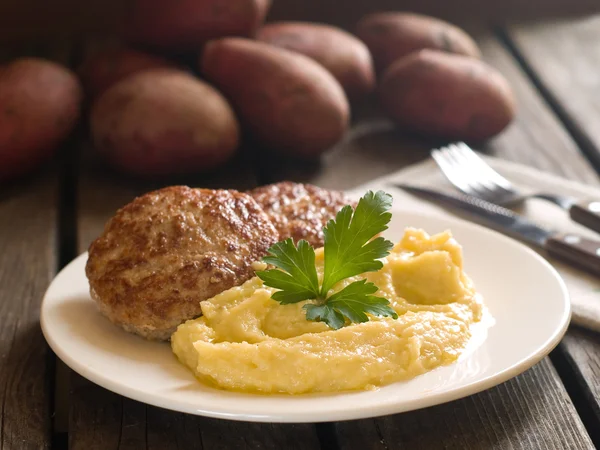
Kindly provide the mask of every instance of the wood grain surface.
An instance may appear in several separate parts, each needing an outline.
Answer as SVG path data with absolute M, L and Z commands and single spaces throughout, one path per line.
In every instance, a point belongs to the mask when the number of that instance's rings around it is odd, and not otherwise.
M 600 127 L 598 127 L 598 100 L 600 90 L 600 15 L 583 17 L 575 20 L 555 20 L 522 26 L 511 26 L 506 31 L 506 38 L 529 71 L 550 104 L 555 110 L 579 144 L 595 164 L 596 168 L 600 168 Z
M 341 449 L 353 450 L 364 449 L 374 450 L 415 449 L 528 449 L 588 449 L 593 448 L 580 421 L 573 420 L 574 411 L 564 390 L 549 360 L 545 359 L 538 365 L 516 378 L 497 387 L 455 402 L 413 412 L 366 421 L 342 422 L 335 425 Z
M 50 449 L 53 441 L 53 424 L 56 410 L 55 393 L 56 360 L 43 337 L 39 321 L 39 311 L 43 296 L 61 261 L 60 231 L 64 204 L 62 200 L 62 165 L 64 152 L 73 145 L 73 138 L 65 142 L 57 158 L 26 178 L 0 187 L 0 450 Z M 55 41 L 35 44 L 26 44 L 0 49 L 0 60 L 7 60 L 21 55 L 42 56 L 68 65 L 71 52 L 69 43 L 59 39 Z
M 56 170 L 52 169 L 0 190 L 0 405 L 0 448 L 4 450 L 39 449 L 50 449 L 52 433 L 52 394 L 54 371 L 53 358 L 43 337 L 39 323 L 39 309 L 42 297 L 57 268 L 58 182 Z
M 600 16 L 571 20 L 558 20 L 540 23 L 530 27 L 518 26 L 509 27 L 503 35 L 523 63 L 547 100 L 548 104 L 554 109 L 592 164 L 571 171 L 571 158 L 555 158 L 556 162 L 550 171 L 572 179 L 599 185 L 597 174 L 600 169 L 600 131 L 598 125 L 600 118 L 599 99 L 600 93 Z M 600 334 L 584 330 L 574 329 L 568 333 L 556 354 L 555 362 L 563 375 L 595 444 L 600 445 Z

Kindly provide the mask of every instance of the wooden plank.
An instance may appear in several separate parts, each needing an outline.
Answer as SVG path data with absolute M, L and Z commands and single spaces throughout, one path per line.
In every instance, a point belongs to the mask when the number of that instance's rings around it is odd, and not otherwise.
M 62 186 L 60 163 L 61 148 L 58 156 L 27 177 L 0 188 L 0 253 L 5 260 L 0 266 L 0 381 L 0 449 L 45 449 L 51 447 L 53 440 L 53 427 L 56 417 L 56 408 L 54 394 L 55 369 L 60 365 L 43 338 L 39 324 L 39 309 L 43 295 L 58 268 L 60 261 L 60 245 L 59 241 L 62 204 L 60 194 Z M 33 45 L 4 46 L 0 53 L 0 61 L 6 61 L 23 56 L 37 56 L 67 64 L 73 47 L 62 39 Z M 68 140 L 62 148 L 68 148 L 72 141 Z
M 242 448 L 246 449 L 275 450 L 283 449 L 304 450 L 315 450 L 320 448 L 315 426 L 308 424 L 267 424 L 231 422 L 210 419 L 202 421 L 201 429 L 202 435 L 202 442 L 205 449 L 225 450 Z
M 315 425 L 250 424 L 202 418 L 189 415 L 176 413 L 138 403 L 107 391 L 73 374 L 70 402 L 69 448 L 73 450 L 134 450 L 138 449 L 159 450 L 180 450 L 245 448 L 250 449 L 270 449 L 291 448 L 311 450 L 319 447 Z M 77 184 L 78 200 L 77 206 L 78 252 L 85 252 L 90 242 L 100 234 L 106 221 L 113 215 L 116 209 L 130 201 L 137 195 L 166 185 L 185 184 L 196 187 L 248 189 L 255 186 L 257 182 L 248 154 L 243 155 L 229 166 L 209 174 L 152 182 L 143 182 L 109 172 L 96 160 L 89 147 L 85 149 Z
M 546 96 L 548 101 L 566 123 L 570 131 L 597 169 L 600 169 L 600 132 L 597 125 L 600 116 L 597 101 L 600 91 L 600 16 L 576 20 L 545 22 L 530 26 L 514 26 L 506 30 L 506 37 L 517 53 L 524 59 L 524 63 Z M 600 445 L 600 361 L 600 335 L 586 330 L 574 329 L 568 333 L 555 356 L 555 361 L 564 378 L 572 385 L 571 393 L 577 404 L 591 436 L 596 444 Z M 566 177 L 596 185 L 600 184 L 597 175 L 589 165 L 574 172 L 568 170 L 571 160 L 557 153 L 555 166 L 552 171 Z
M 592 443 L 560 379 L 549 360 L 545 360 L 527 372 L 497 387 L 471 397 L 425 410 L 380 419 L 345 422 L 330 426 L 341 449 L 379 449 L 386 450 L 406 448 L 440 449 L 453 448 L 459 449 L 520 448 L 524 449 L 593 448 Z M 547 170 L 585 179 L 592 182 L 598 179 L 576 146 L 507 52 L 495 38 L 480 38 L 484 58 L 507 76 L 515 90 L 520 105 L 518 117 L 504 133 L 489 143 L 487 151 L 499 156 L 521 162 Z M 399 135 L 387 121 L 371 106 L 367 112 L 360 111 L 350 137 L 322 158 L 321 165 L 303 170 L 297 163 L 292 162 L 278 170 L 266 169 L 263 173 L 266 182 L 289 178 L 336 189 L 343 189 L 353 187 L 374 177 L 398 170 L 408 163 L 428 157 L 428 150 L 433 144 L 423 139 Z
M 600 336 L 595 332 L 575 327 L 564 337 L 561 345 L 553 355 L 553 361 L 569 387 L 569 393 L 577 406 L 580 414 L 593 441 L 600 447 L 600 428 L 598 424 L 600 420 Z
M 53 167 L 11 186 L 3 186 L 0 192 L 0 316 L 0 433 L 0 446 L 3 450 L 40 449 L 50 449 L 52 430 L 51 384 L 54 377 L 54 361 L 41 332 L 39 324 L 39 309 L 43 295 L 56 271 L 58 188 L 58 178 Z
M 596 184 L 600 179 L 556 116 L 548 107 L 526 78 L 524 72 L 517 66 L 506 50 L 495 41 L 486 40 L 480 43 L 485 58 L 508 78 L 514 91 L 518 104 L 518 114 L 514 122 L 507 130 L 491 141 L 488 147 L 497 156 L 531 166 L 567 178 Z
M 513 380 L 494 388 L 458 401 L 422 410 L 383 418 L 372 421 L 342 422 L 335 425 L 341 449 L 389 450 L 396 449 L 493 449 L 559 449 L 594 448 L 579 423 L 574 420 L 572 408 L 565 407 L 569 400 L 549 360 L 545 359 L 537 366 Z
M 600 129 L 597 124 L 600 113 L 597 104 L 597 99 L 600 93 L 600 16 L 587 16 L 576 20 L 557 20 L 533 24 L 509 27 L 506 31 L 507 39 L 522 58 L 543 90 L 546 97 L 559 114 L 582 147 L 592 158 L 598 168 L 600 165 Z

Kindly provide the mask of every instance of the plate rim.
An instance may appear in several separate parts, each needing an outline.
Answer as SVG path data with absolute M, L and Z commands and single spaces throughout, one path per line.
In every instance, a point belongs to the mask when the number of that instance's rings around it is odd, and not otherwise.
M 392 212 L 403 212 L 429 219 L 459 223 L 462 226 L 475 229 L 521 248 L 551 272 L 560 287 L 565 307 L 560 320 L 560 324 L 538 349 L 514 364 L 475 382 L 433 395 L 402 402 L 388 404 L 383 407 L 375 405 L 363 408 L 348 410 L 339 410 L 327 413 L 327 417 L 317 418 L 315 412 L 276 414 L 261 414 L 231 413 L 209 410 L 191 406 L 177 401 L 167 401 L 136 388 L 125 387 L 107 376 L 103 376 L 87 369 L 85 365 L 67 353 L 53 340 L 44 311 L 49 292 L 57 277 L 71 266 L 79 263 L 81 259 L 88 257 L 86 252 L 81 253 L 60 270 L 52 280 L 45 292 L 40 307 L 40 324 L 44 338 L 54 353 L 72 370 L 93 383 L 119 395 L 150 405 L 177 412 L 181 412 L 206 417 L 236 421 L 276 423 L 320 423 L 371 418 L 412 411 L 450 402 L 487 390 L 511 379 L 537 364 L 557 346 L 568 329 L 571 320 L 572 310 L 569 291 L 563 278 L 554 266 L 541 255 L 518 240 L 477 223 L 453 216 L 441 216 L 432 213 L 393 207 Z

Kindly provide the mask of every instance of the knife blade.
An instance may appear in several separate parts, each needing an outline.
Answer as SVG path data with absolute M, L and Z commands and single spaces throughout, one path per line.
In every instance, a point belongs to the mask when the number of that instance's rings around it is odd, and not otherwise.
M 539 226 L 529 219 L 508 209 L 475 197 L 464 194 L 448 194 L 426 188 L 399 183 L 392 186 L 451 209 L 463 212 L 476 222 L 544 250 L 551 256 L 585 271 L 600 276 L 600 241 L 587 238 L 574 233 L 561 233 Z

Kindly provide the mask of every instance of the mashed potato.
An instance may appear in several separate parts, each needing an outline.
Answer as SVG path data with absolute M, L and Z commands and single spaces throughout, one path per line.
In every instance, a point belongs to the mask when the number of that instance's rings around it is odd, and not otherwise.
M 345 280 L 334 287 L 335 291 L 356 280 L 365 278 L 377 285 L 379 290 L 375 295 L 386 297 L 398 315 L 398 319 L 371 317 L 370 321 L 333 330 L 323 323 L 307 321 L 302 307 L 306 302 L 284 306 L 270 298 L 275 290 L 264 286 L 257 277 L 201 303 L 203 316 L 180 325 L 171 338 L 173 352 L 202 381 L 226 390 L 250 392 L 295 394 L 370 389 L 397 381 L 409 379 L 456 360 L 471 337 L 470 325 L 482 318 L 482 305 L 471 281 L 463 271 L 462 249 L 448 231 L 432 236 L 421 230 L 407 229 L 402 239 L 385 259 L 383 269 Z M 316 251 L 318 271 L 322 272 L 322 249 Z

